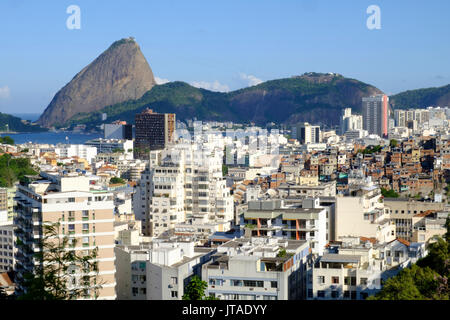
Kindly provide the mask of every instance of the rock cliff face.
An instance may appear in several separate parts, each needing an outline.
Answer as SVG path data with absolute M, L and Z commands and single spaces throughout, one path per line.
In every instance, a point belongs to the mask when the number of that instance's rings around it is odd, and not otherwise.
M 70 82 L 57 93 L 37 122 L 40 126 L 49 127 L 62 125 L 76 114 L 97 111 L 103 109 L 104 107 L 127 101 L 139 99 L 156 84 L 152 70 L 137 44 L 133 38 L 119 40 L 114 43 L 103 53 L 74 77 Z

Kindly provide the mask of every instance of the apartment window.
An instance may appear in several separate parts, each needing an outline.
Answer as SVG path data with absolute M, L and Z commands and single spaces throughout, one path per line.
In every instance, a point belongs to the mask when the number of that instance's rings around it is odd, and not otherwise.
M 350 298 L 350 291 L 344 291 L 344 298 Z
M 132 281 L 135 282 L 138 280 L 138 276 L 136 275 L 132 275 Z
M 83 210 L 82 212 L 82 216 L 83 220 L 87 220 L 89 217 L 89 211 L 87 210 Z
M 83 237 L 83 244 L 88 244 L 89 242 L 89 237 Z
M 332 279 L 331 280 L 332 284 L 339 284 L 339 278 L 338 276 L 334 276 L 330 278 Z
M 249 287 L 264 287 L 264 281 L 258 281 L 248 280 L 244 280 L 244 286 Z
M 133 287 L 132 290 L 133 297 L 134 295 L 135 297 L 138 293 L 138 288 L 137 287 Z
M 368 295 L 368 293 L 366 292 L 360 292 L 360 299 L 364 300 L 367 299 Z
M 69 232 L 71 231 L 75 231 L 75 224 L 68 224 L 68 228 Z
M 83 224 L 82 227 L 83 230 L 89 230 L 89 224 Z
M 325 298 L 325 291 L 320 290 L 318 291 L 317 292 L 317 296 L 320 298 Z
M 171 277 L 171 284 L 175 285 L 179 282 L 178 281 L 177 277 Z
M 243 284 L 242 280 L 237 280 L 231 279 L 231 286 L 243 286 Z
M 178 296 L 178 291 L 171 291 L 171 297 L 173 298 L 177 298 Z
M 318 278 L 318 283 L 320 284 L 324 284 L 325 282 L 325 276 L 318 276 L 317 280 Z
M 344 280 L 344 284 L 346 285 L 350 285 L 351 283 L 351 277 L 345 277 Z
M 146 288 L 140 288 L 140 294 L 141 294 L 145 295 L 146 293 Z
M 278 285 L 277 281 L 271 281 L 271 288 L 277 288 L 277 283 Z
M 331 297 L 334 298 L 338 298 L 339 296 L 339 295 L 338 291 L 334 290 L 332 291 L 331 292 Z
M 367 285 L 367 280 L 369 279 L 365 278 L 360 278 L 360 284 L 363 285 Z
M 351 291 L 351 298 L 352 300 L 356 300 L 356 291 Z

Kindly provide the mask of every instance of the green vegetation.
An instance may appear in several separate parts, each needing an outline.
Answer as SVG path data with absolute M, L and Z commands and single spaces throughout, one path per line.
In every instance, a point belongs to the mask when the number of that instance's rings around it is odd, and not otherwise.
M 285 249 L 283 248 L 281 249 L 280 249 L 277 255 L 277 257 L 286 257 L 287 255 L 287 253 Z
M 388 190 L 384 188 L 381 188 L 381 192 L 384 197 L 387 198 L 398 198 L 399 196 L 399 194 L 395 192 L 395 191 L 391 189 L 392 190 Z
M 0 137 L 0 144 L 4 144 L 13 145 L 16 143 L 14 141 L 11 137 L 7 136 L 3 136 L 5 137 Z
M 118 148 L 116 148 L 111 151 L 114 153 L 124 153 L 125 152 L 124 149 Z
M 91 291 L 90 297 L 97 298 L 99 290 L 101 289 L 101 284 L 98 280 L 98 261 L 96 261 L 98 253 L 98 248 L 91 250 L 90 255 L 82 255 L 73 249 L 77 243 L 74 239 L 71 244 L 68 237 L 59 237 L 59 224 L 43 224 L 43 237 L 39 244 L 41 251 L 35 254 L 35 259 L 41 262 L 35 268 L 34 272 L 25 274 L 23 280 L 19 280 L 27 292 L 19 296 L 17 300 L 70 300 L 77 299 L 88 296 L 87 290 Z M 72 269 L 74 273 L 82 273 L 83 275 L 79 282 L 77 287 L 68 290 L 68 285 L 72 280 Z M 22 245 L 19 240 L 19 245 Z
M 398 143 L 398 141 L 394 139 L 391 139 L 390 142 L 390 147 L 394 148 L 397 147 Z
M 450 92 L 450 84 L 445 86 L 441 87 L 428 88 L 415 90 L 411 90 L 394 95 L 389 98 L 391 105 L 398 109 L 417 108 L 422 108 L 430 106 L 448 105 Z
M 222 170 L 223 176 L 226 176 L 228 173 L 228 166 L 227 166 L 223 164 L 222 166 Z
M 17 181 L 25 179 L 25 175 L 34 175 L 39 174 L 33 168 L 31 164 L 29 159 L 25 158 L 18 158 L 14 159 L 11 155 L 5 154 L 0 157 L 0 187 L 12 187 Z
M 118 177 L 112 177 L 110 180 L 110 184 L 124 184 L 127 182 L 123 179 Z
M 37 125 L 31 124 L 29 122 L 25 122 L 25 123 L 19 118 L 14 116 L 2 113 L 0 113 L 0 131 L 7 132 L 5 131 L 14 132 L 44 132 L 49 130 L 44 128 L 43 128 Z
M 295 114 L 303 115 L 308 114 L 307 120 L 311 122 L 320 121 L 324 122 L 337 123 L 336 114 L 339 114 L 342 108 L 351 106 L 357 112 L 361 112 L 360 95 L 367 95 L 379 92 L 376 88 L 356 80 L 337 75 L 332 77 L 322 74 L 310 74 L 302 76 L 269 81 L 247 88 L 227 93 L 217 92 L 196 88 L 186 83 L 177 81 L 155 86 L 138 100 L 132 100 L 106 107 L 99 111 L 88 113 L 81 113 L 73 117 L 68 124 L 86 124 L 89 128 L 102 123 L 101 117 L 102 113 L 107 113 L 109 122 L 120 119 L 133 124 L 135 115 L 148 107 L 160 113 L 177 113 L 177 119 L 183 119 L 196 117 L 205 120 L 232 121 L 239 122 L 245 119 L 252 121 L 259 125 L 264 125 L 268 122 L 283 123 Z M 275 102 L 278 108 L 272 107 Z M 258 105 L 258 110 L 255 109 L 254 105 Z
M 428 250 L 429 254 L 410 267 L 402 270 L 394 277 L 388 279 L 380 292 L 374 296 L 367 298 L 370 300 L 449 300 L 450 294 L 448 283 L 448 279 L 450 276 L 450 217 L 448 217 L 446 222 L 447 232 L 444 239 L 438 238 L 436 242 L 429 245 Z
M 382 150 L 382 146 L 378 145 L 376 146 L 369 146 L 363 150 L 359 150 L 358 153 L 367 154 L 371 154 L 379 152 Z
M 216 298 L 215 297 L 211 296 L 206 297 L 205 292 L 206 289 L 208 285 L 207 285 L 206 281 L 202 281 L 198 276 L 193 276 L 188 284 L 185 289 L 185 293 L 182 298 L 184 300 L 220 300 Z

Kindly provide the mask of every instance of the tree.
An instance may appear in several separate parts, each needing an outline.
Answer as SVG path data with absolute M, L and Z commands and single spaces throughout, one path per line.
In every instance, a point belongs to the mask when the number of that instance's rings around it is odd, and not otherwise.
M 390 142 L 390 147 L 394 148 L 398 145 L 398 141 L 394 139 L 391 139 Z
M 374 296 L 369 297 L 368 300 L 419 300 L 424 299 L 420 292 L 416 286 L 413 278 L 409 269 L 407 268 L 400 271 L 396 276 L 391 278 L 387 280 L 382 290 Z
M 222 170 L 223 176 L 226 176 L 228 173 L 228 166 L 227 166 L 223 164 L 222 166 Z
M 399 194 L 395 192 L 395 191 L 391 189 L 392 190 L 388 190 L 384 188 L 381 188 L 381 192 L 384 197 L 387 198 L 398 198 L 399 196 Z
M 15 143 L 15 142 L 10 136 L 6 136 L 4 137 L 0 137 L 0 143 L 3 144 L 14 145 Z
M 277 257 L 286 257 L 287 253 L 285 249 L 283 248 L 281 249 L 280 250 L 277 255 Z
M 211 295 L 207 297 L 205 294 L 205 289 L 206 289 L 208 285 L 207 285 L 206 281 L 202 281 L 198 276 L 193 276 L 188 284 L 185 289 L 185 293 L 182 298 L 184 300 L 218 300 L 218 299 Z
M 112 177 L 110 180 L 110 184 L 124 184 L 127 182 L 123 179 L 118 177 Z
M 449 300 L 450 294 L 448 283 L 450 260 L 449 249 L 450 251 L 450 242 L 439 237 L 436 242 L 429 245 L 428 250 L 429 252 L 427 256 L 421 259 L 415 264 L 408 268 L 403 269 L 394 277 L 387 280 L 385 285 L 379 293 L 368 299 L 375 300 L 414 300 L 421 299 L 444 300 Z M 450 229 L 450 217 L 446 222 L 447 231 L 446 238 L 447 240 Z
M 33 273 L 25 273 L 21 284 L 25 289 L 24 293 L 17 298 L 20 300 L 70 300 L 93 295 L 88 291 L 93 291 L 94 298 L 97 298 L 99 290 L 101 289 L 101 284 L 98 280 L 98 264 L 97 260 L 98 248 L 94 249 L 88 255 L 82 255 L 74 250 L 76 243 L 76 239 L 70 239 L 66 236 L 60 237 L 60 223 L 51 224 L 47 223 L 43 225 L 43 236 L 39 243 L 40 251 L 34 255 L 38 262 Z M 73 274 L 80 274 L 83 276 L 77 277 Z M 79 283 L 74 286 L 74 281 Z

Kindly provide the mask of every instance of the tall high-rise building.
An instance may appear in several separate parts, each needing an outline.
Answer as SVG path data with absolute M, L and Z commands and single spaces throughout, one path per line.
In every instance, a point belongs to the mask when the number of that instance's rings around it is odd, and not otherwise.
M 132 125 L 124 121 L 116 121 L 112 123 L 104 125 L 104 138 L 107 139 L 120 139 L 131 140 L 133 139 L 132 130 Z
M 15 220 L 17 238 L 23 245 L 17 247 L 16 264 L 15 268 L 17 279 L 17 285 L 16 290 L 19 295 L 26 290 L 21 280 L 27 272 L 34 272 L 36 267 L 43 263 L 34 256 L 40 250 L 39 241 L 43 236 L 43 225 L 59 223 L 58 232 L 59 237 L 67 236 L 69 240 L 69 249 L 74 251 L 81 255 L 87 255 L 97 248 L 98 273 L 96 280 L 86 286 L 84 276 L 86 275 L 79 266 L 71 266 L 69 272 L 68 290 L 78 287 L 85 289 L 83 299 L 116 299 L 115 285 L 114 226 L 114 207 L 113 194 L 107 191 L 91 190 L 90 178 L 80 173 L 69 173 L 65 174 L 41 172 L 39 178 L 32 178 L 30 182 L 18 185 L 16 197 L 17 209 Z M 101 286 L 96 297 L 94 288 Z
M 363 114 L 363 129 L 368 131 L 369 134 L 375 134 L 381 137 L 387 137 L 388 134 L 389 124 L 388 120 L 389 116 L 388 103 L 389 99 L 387 95 L 380 94 L 375 96 L 367 97 L 362 98 L 363 108 L 362 106 Z
M 192 221 L 192 224 L 207 224 L 213 222 L 219 223 L 232 221 L 234 216 L 234 205 L 232 196 L 224 178 L 222 170 L 223 151 L 213 150 L 208 150 L 204 144 L 192 144 L 186 145 L 174 145 L 172 148 L 157 152 L 160 154 L 147 171 L 142 173 L 142 177 L 140 183 L 137 187 L 134 199 L 135 216 L 137 220 L 142 220 L 142 232 L 146 235 L 157 237 L 183 223 Z M 155 155 L 156 151 L 151 154 Z
M 309 122 L 305 122 L 303 123 L 299 123 L 292 128 L 293 137 L 295 137 L 302 144 L 316 143 L 320 143 L 320 126 L 314 126 L 308 123 Z
M 167 144 L 173 141 L 173 135 L 175 130 L 176 120 L 176 114 L 161 114 L 153 112 L 151 109 L 147 109 L 135 116 L 135 123 L 136 125 L 134 153 L 136 158 L 148 160 L 149 158 L 149 152 L 153 150 L 161 150 L 165 148 Z
M 344 135 L 347 131 L 351 131 L 362 130 L 362 117 L 363 116 L 359 115 L 352 114 L 352 109 L 350 108 L 345 108 L 342 115 L 341 120 L 340 126 L 341 128 L 341 135 Z

